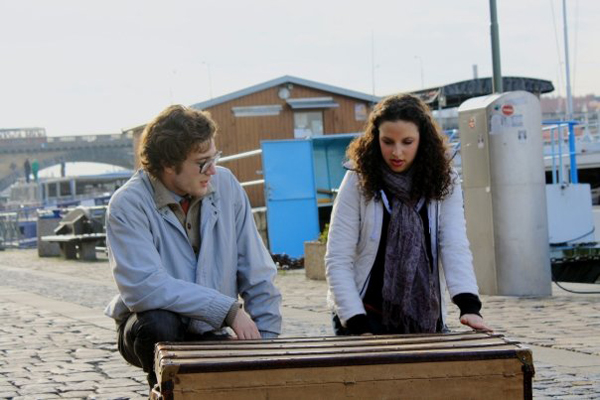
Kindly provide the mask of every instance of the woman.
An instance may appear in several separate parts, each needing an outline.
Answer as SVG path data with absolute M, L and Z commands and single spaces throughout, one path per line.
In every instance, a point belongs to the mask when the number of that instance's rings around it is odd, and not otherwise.
M 479 312 L 481 307 L 466 232 L 461 189 L 447 154 L 443 138 L 427 106 L 419 99 L 410 95 L 398 95 L 385 98 L 372 111 L 365 134 L 353 141 L 347 152 L 352 167 L 343 180 L 332 213 L 326 257 L 328 297 L 334 311 L 334 329 L 337 334 L 375 334 L 441 332 L 444 328 L 445 303 L 442 291 L 445 281 L 453 301 L 461 310 L 460 322 L 477 330 L 490 331 Z

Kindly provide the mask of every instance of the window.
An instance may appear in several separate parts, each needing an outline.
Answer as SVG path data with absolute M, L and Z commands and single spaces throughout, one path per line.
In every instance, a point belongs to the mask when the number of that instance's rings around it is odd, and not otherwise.
M 53 198 L 57 197 L 57 189 L 58 183 L 54 182 L 47 184 L 47 190 L 48 188 L 47 194 L 48 198 Z
M 60 197 L 73 195 L 72 194 L 71 191 L 71 182 L 69 181 L 61 181 L 59 185 L 60 189 Z
M 302 138 L 323 135 L 323 111 L 296 111 L 294 114 L 294 138 Z
M 355 120 L 358 121 L 366 121 L 367 119 L 367 107 L 365 104 L 361 103 L 356 103 L 355 106 Z
M 279 115 L 282 109 L 282 105 L 264 105 L 262 106 L 233 107 L 232 106 L 232 111 L 235 117 L 245 117 L 268 116 L 275 116 Z

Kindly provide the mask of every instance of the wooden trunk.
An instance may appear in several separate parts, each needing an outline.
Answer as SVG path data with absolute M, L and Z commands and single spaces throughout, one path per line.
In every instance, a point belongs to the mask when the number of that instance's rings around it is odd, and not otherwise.
M 238 341 L 175 343 L 158 343 L 156 347 L 155 369 L 160 387 L 156 389 L 152 398 L 169 399 L 287 399 L 394 399 L 398 398 L 457 399 L 499 399 L 532 398 L 532 377 L 534 373 L 531 351 L 516 342 L 506 339 L 501 335 L 469 332 L 446 334 L 371 336 L 283 338 L 260 341 Z

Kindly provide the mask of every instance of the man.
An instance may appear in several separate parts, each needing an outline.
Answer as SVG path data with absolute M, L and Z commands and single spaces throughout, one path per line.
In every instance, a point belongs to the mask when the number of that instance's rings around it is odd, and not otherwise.
M 145 369 L 151 389 L 157 381 L 153 371 L 154 344 L 159 341 L 179 341 L 228 338 L 227 327 L 231 328 L 238 339 L 254 339 L 276 337 L 281 329 L 280 294 L 273 284 L 276 268 L 257 231 L 246 194 L 230 171 L 215 165 L 220 155 L 213 140 L 217 128 L 207 113 L 176 105 L 168 107 L 145 128 L 140 147 L 141 169 L 113 195 L 108 207 L 106 228 L 109 260 L 119 292 L 106 309 L 106 314 L 117 321 L 118 349 L 127 362 Z M 243 298 L 243 309 L 238 302 L 238 294 Z
M 39 163 L 37 159 L 36 160 L 35 158 L 31 164 L 31 173 L 33 174 L 34 182 L 38 182 Z
M 64 157 L 61 157 L 60 162 L 60 169 L 61 177 L 65 177 L 66 175 L 66 163 Z
M 31 165 L 28 158 L 27 158 L 24 163 L 24 172 L 26 180 L 26 183 L 29 183 L 30 181 L 31 167 Z

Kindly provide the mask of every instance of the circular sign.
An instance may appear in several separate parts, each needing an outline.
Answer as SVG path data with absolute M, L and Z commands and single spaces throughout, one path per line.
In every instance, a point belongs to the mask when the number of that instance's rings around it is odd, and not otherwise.
M 287 87 L 283 87 L 279 89 L 278 93 L 278 97 L 284 100 L 288 99 L 290 96 L 290 91 Z
M 504 104 L 501 109 L 503 114 L 507 116 L 509 116 L 513 114 L 514 113 L 514 109 L 513 105 L 509 104 Z

